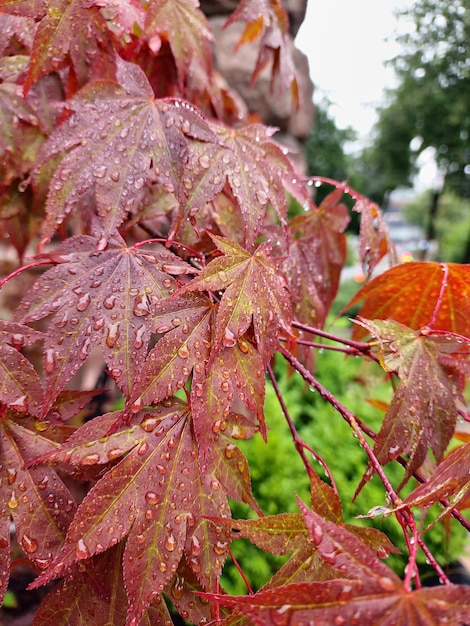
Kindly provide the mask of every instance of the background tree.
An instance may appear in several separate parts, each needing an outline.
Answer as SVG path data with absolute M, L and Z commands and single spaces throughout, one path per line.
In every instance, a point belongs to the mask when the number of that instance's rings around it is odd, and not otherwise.
M 388 104 L 380 109 L 373 149 L 375 161 L 381 172 L 385 192 L 410 183 L 419 156 L 426 148 L 434 148 L 436 162 L 443 179 L 443 188 L 451 190 L 459 196 L 467 198 L 470 194 L 470 117 L 468 106 L 470 99 L 470 66 L 468 62 L 470 37 L 469 0 L 423 0 L 401 14 L 405 18 L 411 18 L 414 26 L 411 32 L 400 37 L 404 50 L 393 61 L 399 82 L 398 88 L 388 92 Z M 430 201 L 427 223 L 427 235 L 430 240 L 435 234 L 434 224 L 441 188 L 439 183 Z

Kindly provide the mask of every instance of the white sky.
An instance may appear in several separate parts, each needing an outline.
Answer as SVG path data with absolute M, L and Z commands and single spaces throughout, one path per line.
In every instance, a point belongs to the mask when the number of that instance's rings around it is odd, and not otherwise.
M 381 103 L 385 86 L 393 86 L 394 70 L 383 63 L 397 54 L 401 49 L 395 40 L 394 31 L 399 30 L 404 31 L 406 24 L 403 18 L 399 21 L 394 15 L 394 10 L 412 5 L 416 0 L 308 0 L 306 18 L 296 38 L 296 45 L 309 57 L 310 73 L 316 87 L 315 100 L 320 101 L 323 94 L 335 105 L 329 110 L 339 127 L 351 126 L 358 131 L 360 139 L 364 139 L 376 119 L 374 108 Z
M 384 63 L 402 51 L 395 34 L 409 31 L 412 26 L 412 21 L 394 16 L 397 10 L 411 7 L 418 0 L 308 0 L 306 17 L 296 38 L 296 46 L 308 56 L 311 77 L 315 85 L 314 101 L 320 102 L 325 95 L 332 103 L 329 112 L 340 129 L 350 126 L 357 132 L 360 145 L 367 141 L 367 136 L 377 118 L 375 108 L 384 102 L 384 89 L 395 85 L 394 69 Z M 436 168 L 432 157 L 423 154 L 423 166 L 414 186 L 418 189 L 430 186 L 436 175 Z

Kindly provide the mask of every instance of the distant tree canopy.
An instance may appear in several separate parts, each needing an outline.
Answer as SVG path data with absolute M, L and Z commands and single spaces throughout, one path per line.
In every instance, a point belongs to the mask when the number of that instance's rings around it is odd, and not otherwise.
M 389 92 L 389 103 L 379 111 L 374 148 L 374 163 L 382 173 L 384 189 L 392 189 L 409 181 L 420 153 L 428 147 L 435 147 L 436 161 L 445 178 L 445 185 L 464 198 L 470 196 L 470 67 L 469 58 L 470 24 L 469 16 L 470 0 L 422 0 L 400 15 L 411 17 L 414 23 L 414 30 L 400 38 L 404 51 L 393 60 L 400 83 L 397 89 Z
M 344 151 L 344 144 L 355 139 L 354 132 L 351 128 L 341 129 L 336 126 L 335 122 L 329 113 L 330 102 L 324 101 L 316 106 L 316 113 L 314 126 L 305 146 L 308 165 L 309 174 L 329 177 L 338 180 L 344 180 L 348 175 L 348 161 L 347 156 Z

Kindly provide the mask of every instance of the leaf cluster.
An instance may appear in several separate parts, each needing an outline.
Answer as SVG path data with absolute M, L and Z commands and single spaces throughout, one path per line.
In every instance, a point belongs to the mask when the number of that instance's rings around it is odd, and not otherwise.
M 291 620 L 366 624 L 386 617 L 388 623 L 405 624 L 411 612 L 419 623 L 458 623 L 469 618 L 468 595 L 463 587 L 451 585 L 426 545 L 411 508 L 438 501 L 465 525 L 460 509 L 468 505 L 468 480 L 456 468 L 469 467 L 467 446 L 445 456 L 459 419 L 468 417 L 462 399 L 468 371 L 470 280 L 466 266 L 424 263 L 395 267 L 372 279 L 380 260 L 396 258 L 378 206 L 340 183 L 317 205 L 312 198 L 313 179 L 303 179 L 275 138 L 275 130 L 240 117 L 235 97 L 212 69 L 210 27 L 195 0 L 64 2 L 0 0 L 1 199 L 4 244 L 17 252 L 18 267 L 0 283 L 20 281 L 25 270 L 40 272 L 9 318 L 0 322 L 0 593 L 6 594 L 10 569 L 11 522 L 24 555 L 37 573 L 32 588 L 60 579 L 39 607 L 33 624 L 170 624 L 170 607 L 191 623 L 220 621 L 286 624 Z M 368 457 L 363 483 L 376 471 L 382 481 L 389 512 L 399 519 L 409 550 L 409 567 L 404 582 L 382 561 L 395 548 L 383 533 L 346 523 L 332 473 L 324 463 L 330 485 L 319 478 L 310 459 L 322 459 L 298 434 L 271 366 L 277 352 L 347 421 Z M 236 442 L 256 436 L 269 437 L 263 406 L 267 383 L 275 392 L 308 478 L 312 501 L 297 500 L 297 511 L 266 516 L 252 493 L 248 461 Z M 378 362 L 397 387 L 378 434 L 372 431 L 314 377 L 315 353 L 327 336 L 339 351 Z M 260 42 L 255 76 L 270 62 L 274 87 L 290 88 L 295 102 L 298 86 L 289 53 L 287 16 L 278 0 L 243 0 L 229 20 L 246 23 L 241 40 Z M 348 211 L 342 200 L 346 190 L 360 219 L 359 258 L 369 282 L 351 302 L 365 301 L 353 338 L 329 335 L 323 329 L 345 265 Z M 241 599 L 221 590 L 220 577 L 234 538 L 241 534 L 263 550 L 289 557 L 262 590 Z M 424 484 L 402 501 L 382 467 L 395 459 L 406 466 L 405 483 L 413 477 Z M 422 589 L 415 563 L 419 547 L 447 584 L 433 594 Z M 102 384 L 80 384 L 80 379 L 96 360 L 120 406 L 101 406 Z M 256 519 L 232 520 L 230 499 L 247 504 Z M 303 207 L 304 213 L 288 220 L 287 193 Z M 432 462 L 433 480 L 419 473 Z

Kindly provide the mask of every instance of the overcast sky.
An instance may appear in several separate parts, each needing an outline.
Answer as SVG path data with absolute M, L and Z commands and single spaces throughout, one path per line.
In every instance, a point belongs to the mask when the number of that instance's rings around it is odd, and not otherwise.
M 400 52 L 401 47 L 396 40 L 397 33 L 409 32 L 413 22 L 395 16 L 397 10 L 411 7 L 418 0 L 309 0 L 306 18 L 296 38 L 296 44 L 309 58 L 310 74 L 315 86 L 314 100 L 319 103 L 324 95 L 333 103 L 329 110 L 339 128 L 350 126 L 357 131 L 361 146 L 367 140 L 367 136 L 377 118 L 375 108 L 384 102 L 384 89 L 396 85 L 393 69 L 385 63 Z M 416 187 L 420 189 L 430 186 L 436 177 L 436 169 L 431 154 L 423 154 L 421 174 L 416 181 Z
M 404 19 L 398 20 L 394 15 L 394 10 L 414 4 L 414 0 L 309 0 L 306 18 L 296 39 L 296 45 L 309 57 L 310 73 L 316 87 L 315 101 L 319 101 L 324 94 L 334 103 L 330 111 L 339 127 L 353 126 L 362 138 L 368 133 L 375 119 L 374 108 L 381 103 L 385 86 L 393 86 L 393 69 L 385 67 L 385 61 L 393 57 L 401 50 L 395 39 L 395 31 L 404 31 L 409 26 Z

